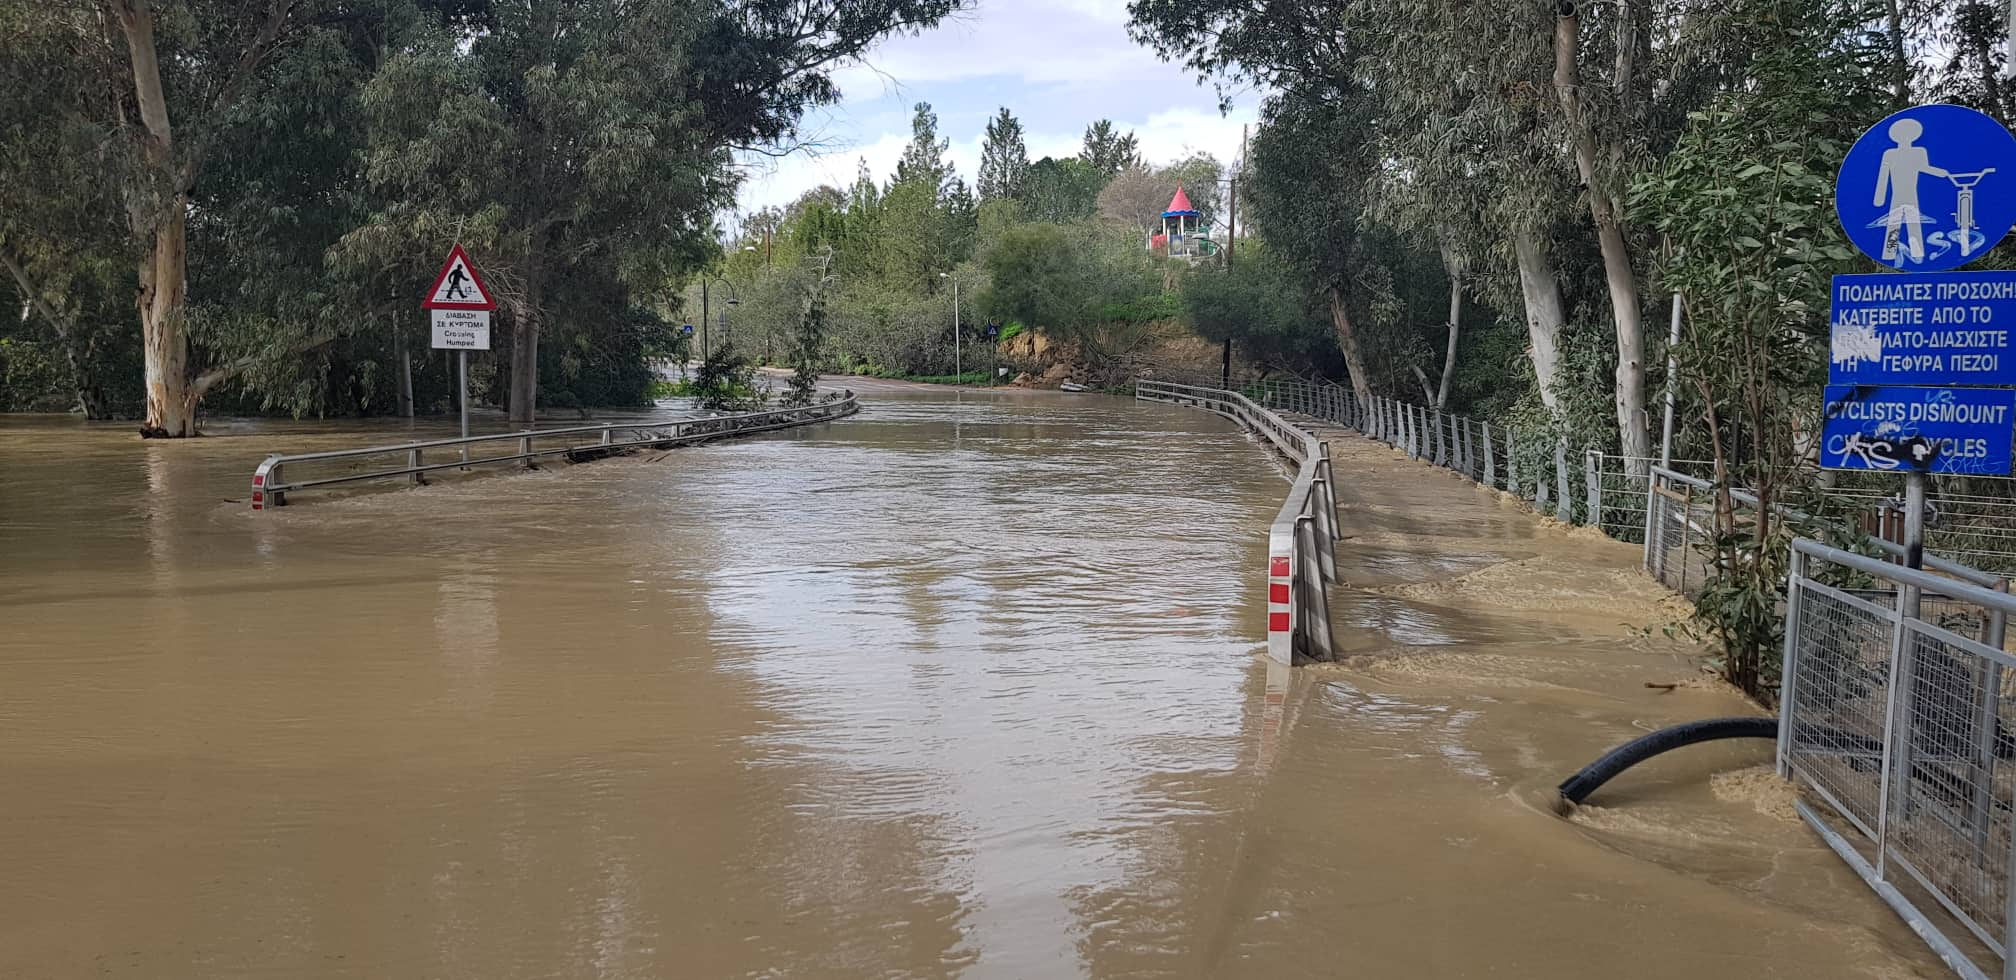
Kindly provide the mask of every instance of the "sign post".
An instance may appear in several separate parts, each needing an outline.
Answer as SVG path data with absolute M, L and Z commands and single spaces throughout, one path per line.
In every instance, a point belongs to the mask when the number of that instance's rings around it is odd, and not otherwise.
M 2016 272 L 1947 272 L 1982 257 L 2009 233 L 2016 218 L 2016 137 L 1991 116 L 1954 105 L 1922 105 L 1896 112 L 1865 131 L 1846 155 L 1836 182 L 1836 207 L 1843 229 L 1859 251 L 1903 274 L 1841 275 L 1832 284 L 1829 384 L 1826 390 L 1821 465 L 1829 469 L 1903 471 L 1906 476 L 1904 548 L 1908 568 L 1922 565 L 1927 473 L 2009 474 L 2012 468 L 2012 433 L 2016 433 L 2016 391 L 1994 386 L 2016 385 Z M 1915 615 L 1916 589 L 1905 589 L 1906 615 Z
M 432 313 L 432 348 L 456 350 L 461 436 L 466 439 L 469 435 L 467 360 L 469 350 L 489 350 L 491 313 L 497 305 L 492 294 L 462 247 L 458 243 L 452 249 L 422 305 Z M 462 450 L 464 460 L 468 453 L 465 445 Z

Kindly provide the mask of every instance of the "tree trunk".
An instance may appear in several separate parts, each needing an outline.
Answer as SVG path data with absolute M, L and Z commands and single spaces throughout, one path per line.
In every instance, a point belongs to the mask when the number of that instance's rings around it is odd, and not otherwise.
M 1596 171 L 1598 149 L 1595 131 L 1579 103 L 1579 18 L 1572 3 L 1563 1 L 1556 21 L 1554 87 L 1570 133 L 1577 169 L 1584 185 L 1597 235 L 1613 312 L 1618 349 L 1614 391 L 1621 452 L 1626 458 L 1627 471 L 1636 476 L 1644 474 L 1651 448 L 1649 430 L 1644 407 L 1644 340 L 1635 277 L 1618 207 Z
M 535 420 L 538 376 L 539 308 L 541 293 L 540 274 L 537 268 L 538 257 L 533 255 L 527 265 L 524 294 L 513 319 L 513 347 L 508 398 L 509 418 L 511 422 L 530 424 Z
M 140 434 L 149 438 L 184 438 L 196 435 L 195 410 L 200 393 L 192 390 L 188 370 L 189 345 L 183 317 L 186 294 L 186 219 L 179 198 L 171 214 L 162 216 L 154 232 L 150 254 L 141 260 L 137 306 L 142 326 L 147 414 Z
M 1893 108 L 1902 109 L 1911 105 L 1909 82 L 1910 64 L 1905 50 L 1904 29 L 1900 0 L 1886 0 L 1887 36 L 1893 103 Z
M 1559 419 L 1559 338 L 1565 324 L 1565 315 L 1558 277 L 1545 247 L 1537 233 L 1529 230 L 1515 232 L 1513 243 L 1528 326 L 1532 360 L 1541 398 L 1550 415 Z
M 1467 261 L 1459 254 L 1445 246 L 1442 250 L 1442 257 L 1449 280 L 1450 293 L 1447 342 L 1444 361 L 1439 384 L 1433 396 L 1433 404 L 1438 410 L 1446 409 L 1449 391 L 1457 359 L 1461 317 L 1465 289 L 1463 279 L 1467 271 Z
M 1340 288 L 1332 284 L 1327 290 L 1334 330 L 1347 367 L 1355 394 L 1361 404 L 1369 404 L 1372 395 L 1362 355 L 1348 311 Z
M 182 438 L 195 435 L 195 402 L 200 393 L 192 391 L 187 368 L 189 348 L 183 313 L 186 296 L 186 180 L 175 163 L 174 142 L 155 43 L 151 6 L 146 0 L 112 0 L 112 12 L 127 43 L 138 111 L 145 130 L 141 143 L 149 173 L 137 190 L 128 215 L 135 235 L 147 250 L 139 264 L 139 289 L 136 301 L 143 339 L 146 416 L 141 432 L 144 437 Z

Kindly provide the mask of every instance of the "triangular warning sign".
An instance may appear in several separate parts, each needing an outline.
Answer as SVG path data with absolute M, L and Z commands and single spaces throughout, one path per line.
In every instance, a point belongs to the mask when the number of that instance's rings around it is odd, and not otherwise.
M 454 247 L 422 305 L 427 309 L 478 310 L 494 310 L 497 304 L 487 286 L 460 244 Z

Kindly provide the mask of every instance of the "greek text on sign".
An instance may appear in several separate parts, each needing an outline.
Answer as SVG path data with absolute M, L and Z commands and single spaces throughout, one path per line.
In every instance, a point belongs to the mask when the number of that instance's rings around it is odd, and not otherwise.
M 432 348 L 439 349 L 475 350 L 484 351 L 490 350 L 490 313 L 486 311 L 437 309 L 432 311 Z
M 2006 475 L 2011 471 L 2012 441 L 2016 441 L 2016 391 L 2001 389 L 1969 389 L 1828 385 L 1821 463 L 1827 469 L 1898 470 L 1923 469 L 1933 472 Z M 1931 447 L 1930 462 L 1915 458 L 1910 449 L 1918 440 Z
M 1913 272 L 1942 271 L 1974 261 L 2006 236 L 2016 221 L 2016 138 L 1990 115 L 1954 104 L 1909 107 L 1884 119 L 1862 135 L 1846 155 L 1836 182 L 1836 208 L 1844 230 L 1857 249 L 1887 265 Z
M 1997 271 L 1917 275 L 1837 275 L 1833 281 L 1829 381 L 1835 384 L 1863 384 L 1980 386 L 2016 384 L 2016 272 Z

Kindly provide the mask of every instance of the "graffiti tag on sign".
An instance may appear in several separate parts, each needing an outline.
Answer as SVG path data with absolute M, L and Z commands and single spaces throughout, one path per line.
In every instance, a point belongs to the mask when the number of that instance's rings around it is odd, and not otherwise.
M 2012 442 L 2016 442 L 2016 391 L 1997 389 L 1958 389 L 1835 385 L 1827 387 L 1821 465 L 1829 469 L 1936 472 L 1974 474 L 2008 474 L 2011 468 Z

